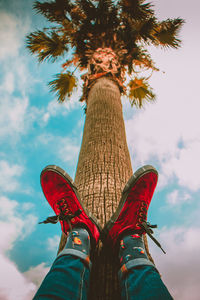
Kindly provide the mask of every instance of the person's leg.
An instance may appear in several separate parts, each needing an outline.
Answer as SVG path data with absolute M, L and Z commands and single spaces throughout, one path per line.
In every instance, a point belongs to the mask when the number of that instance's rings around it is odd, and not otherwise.
M 142 236 L 137 234 L 130 234 L 123 236 L 120 242 L 119 256 L 121 268 L 118 274 L 121 288 L 122 300 L 130 300 L 134 299 L 141 300 L 171 300 L 173 299 L 170 294 L 160 277 L 160 275 L 155 267 L 152 262 L 150 262 L 147 256 L 144 245 Z
M 68 299 L 78 300 L 87 299 L 87 295 L 89 286 L 89 278 L 91 265 L 90 258 L 91 249 L 92 251 L 98 242 L 101 229 L 96 220 L 84 207 L 79 197 L 77 190 L 68 174 L 60 168 L 56 166 L 48 166 L 41 172 L 41 183 L 44 194 L 47 200 L 55 212 L 57 216 L 49 217 L 42 223 L 52 223 L 54 224 L 60 221 L 62 230 L 67 236 L 67 241 L 64 250 L 59 254 L 37 292 L 33 300 L 39 299 L 43 300 L 52 299 Z
M 83 300 L 87 299 L 89 284 L 90 269 L 91 265 L 89 257 L 90 253 L 90 238 L 88 233 L 86 229 L 80 228 L 75 228 L 71 233 L 70 231 L 65 248 L 59 255 L 54 262 L 50 270 L 43 281 L 34 298 L 34 300 L 40 299 L 44 300 L 49 299 L 66 299 Z
M 122 197 L 117 210 L 103 229 L 105 241 L 113 248 L 113 251 L 119 251 L 119 258 L 121 267 L 119 273 L 119 279 L 121 287 L 122 299 L 127 300 L 135 299 L 140 300 L 159 300 L 172 299 L 167 289 L 163 283 L 153 263 L 148 259 L 143 242 L 143 234 L 146 232 L 163 251 L 164 251 L 152 235 L 153 232 L 151 228 L 154 227 L 147 223 L 147 212 L 157 183 L 158 173 L 152 166 L 144 166 L 137 171 L 130 179 L 123 190 Z

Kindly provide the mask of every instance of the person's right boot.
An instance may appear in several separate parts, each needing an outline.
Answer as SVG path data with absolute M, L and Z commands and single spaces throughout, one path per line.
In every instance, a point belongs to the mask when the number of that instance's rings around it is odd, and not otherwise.
M 54 165 L 48 165 L 41 173 L 41 185 L 46 198 L 56 215 L 48 218 L 44 221 L 39 223 L 50 223 L 54 224 L 60 222 L 62 231 L 67 235 L 67 241 L 64 249 L 58 256 L 69 254 L 79 257 L 87 264 L 91 267 L 90 258 L 91 250 L 94 250 L 99 240 L 101 231 L 101 227 L 96 218 L 89 212 L 81 201 L 80 196 L 77 189 L 69 175 L 59 167 Z

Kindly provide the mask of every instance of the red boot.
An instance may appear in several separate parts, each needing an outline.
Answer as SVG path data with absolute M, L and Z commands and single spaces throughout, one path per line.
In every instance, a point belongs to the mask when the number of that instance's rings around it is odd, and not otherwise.
M 158 173 L 155 168 L 149 165 L 146 165 L 135 172 L 126 184 L 122 194 L 121 200 L 118 207 L 116 211 L 113 215 L 108 223 L 104 226 L 103 233 L 104 237 L 109 244 L 114 248 L 119 240 L 125 232 L 129 232 L 141 234 L 147 233 L 156 243 L 160 248 L 160 244 L 150 235 L 154 232 L 149 227 L 155 227 L 146 222 L 147 218 L 147 212 L 155 189 L 157 182 L 158 177 Z
M 43 223 L 56 223 L 60 221 L 62 230 L 66 235 L 73 227 L 82 227 L 86 228 L 90 235 L 94 245 L 96 245 L 99 239 L 101 228 L 94 216 L 90 214 L 81 202 L 77 189 L 69 175 L 65 171 L 58 167 L 54 165 L 50 165 L 45 167 L 41 173 L 41 185 L 45 196 L 50 205 L 55 212 L 56 216 L 50 217 L 46 219 Z

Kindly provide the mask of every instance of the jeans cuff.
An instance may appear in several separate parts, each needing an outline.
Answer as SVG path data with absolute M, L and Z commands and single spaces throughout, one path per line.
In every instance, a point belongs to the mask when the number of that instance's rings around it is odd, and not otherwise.
M 67 255 L 72 255 L 80 258 L 89 268 L 90 270 L 92 266 L 92 264 L 90 260 L 89 256 L 82 252 L 78 250 L 74 249 L 65 249 L 61 251 L 59 255 L 58 255 L 56 259 L 57 259 L 62 256 Z
M 131 260 L 130 261 L 123 265 L 120 269 L 118 273 L 118 277 L 121 279 L 123 277 L 128 273 L 130 269 L 140 266 L 149 265 L 154 267 L 155 269 L 155 265 L 149 260 L 145 258 L 139 258 Z

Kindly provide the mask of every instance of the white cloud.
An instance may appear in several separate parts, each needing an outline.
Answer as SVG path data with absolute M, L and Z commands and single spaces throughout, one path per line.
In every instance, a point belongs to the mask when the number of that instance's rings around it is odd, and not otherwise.
M 39 109 L 35 106 L 31 106 L 27 94 L 33 81 L 29 84 L 30 75 L 25 65 L 21 66 L 12 74 L 5 70 L 5 77 L 4 82 L 0 83 L 0 91 L 1 95 L 0 102 L 0 140 L 7 141 L 5 143 L 16 144 L 21 136 L 28 133 L 32 128 L 32 124 L 37 121 L 40 125 L 44 113 L 43 109 Z M 20 68 L 24 70 L 24 72 L 20 72 Z M 16 93 L 20 95 L 16 97 Z M 18 58 L 18 63 L 20 60 Z
M 20 135 L 26 133 L 36 116 L 36 112 L 29 105 L 29 98 L 26 96 L 30 79 L 30 75 L 27 69 L 26 60 L 23 53 L 24 41 L 25 35 L 29 28 L 27 20 L 19 18 L 8 12 L 0 11 L 0 37 L 1 43 L 0 52 L 1 72 L 0 92 L 1 96 L 0 105 L 0 140 L 6 141 L 6 144 L 11 143 L 15 143 Z M 17 240 L 22 240 L 31 234 L 35 227 L 37 219 L 30 211 L 31 207 L 30 203 L 26 203 L 20 204 L 16 201 L 1 195 L 4 193 L 13 192 L 19 190 L 20 186 L 19 177 L 23 172 L 23 167 L 17 164 L 12 164 L 5 160 L 0 160 L 0 186 L 1 192 L 0 201 L 1 205 L 0 216 L 0 233 L 1 237 L 0 242 L 0 279 L 0 299 L 9 300 L 15 299 L 24 300 L 31 299 L 36 289 L 36 285 L 27 280 L 23 274 L 18 269 L 14 262 L 10 260 L 7 256 L 13 248 Z
M 13 72 L 10 72 L 8 71 L 4 78 L 1 86 L 1 91 L 4 87 L 4 91 L 10 94 L 12 94 L 12 93 L 14 90 L 14 76 Z
M 175 190 L 173 191 L 167 195 L 167 203 L 171 205 L 171 206 L 180 205 L 191 200 L 191 196 L 187 193 L 184 192 L 180 192 L 179 190 Z
M 79 143 L 77 146 L 77 141 L 73 139 L 67 137 L 62 139 L 58 153 L 58 154 L 63 161 L 68 163 L 69 164 L 73 165 L 76 164 L 78 156 L 80 149 Z
M 2 72 L 4 76 L 2 82 L 0 82 L 0 92 L 1 96 L 0 101 L 0 139 L 4 140 L 8 143 L 16 143 L 21 135 L 26 134 L 31 127 L 34 121 L 40 122 L 43 113 L 42 109 L 41 111 L 36 107 L 30 105 L 28 94 L 35 79 L 32 79 L 27 67 L 26 63 L 22 62 L 22 57 L 18 56 L 14 59 L 8 60 L 4 60 L 3 64 Z M 9 71 L 11 67 L 13 71 Z
M 166 185 L 171 180 L 176 177 L 180 185 L 185 186 L 195 191 L 200 188 L 200 176 L 198 176 L 198 171 L 200 167 L 199 153 L 200 149 L 200 121 L 198 113 L 200 109 L 200 103 L 197 98 L 192 98 L 188 105 L 189 91 L 186 90 L 181 94 L 180 90 L 172 86 L 173 77 L 166 79 L 166 86 L 171 86 L 173 92 L 172 96 L 168 91 L 160 90 L 158 102 L 154 104 L 147 106 L 145 110 L 137 111 L 133 117 L 126 121 L 127 140 L 133 160 L 133 164 L 137 167 L 150 162 L 157 162 L 160 167 L 160 186 Z M 162 77 L 160 80 L 162 86 Z
M 36 285 L 28 281 L 22 273 L 20 273 L 16 266 L 16 265 L 3 255 L 0 252 L 0 266 L 1 264 L 0 273 L 0 278 L 1 276 L 0 285 L 0 299 L 9 300 L 14 300 L 12 299 L 21 300 L 31 300 L 36 290 Z
M 0 74 L 2 78 L 0 85 L 0 92 L 1 96 L 0 103 L 0 139 L 10 143 L 16 143 L 21 135 L 27 133 L 31 126 L 35 121 L 41 126 L 45 126 L 51 117 L 60 114 L 66 115 L 72 110 L 81 105 L 78 101 L 80 92 L 79 90 L 70 101 L 60 104 L 55 99 L 48 104 L 47 109 L 39 109 L 30 105 L 30 102 L 28 97 L 34 83 L 38 81 L 38 78 L 33 77 L 28 68 L 28 60 L 26 55 L 24 55 L 25 37 L 30 28 L 28 18 L 23 20 L 10 13 L 2 11 L 0 14 L 0 36 L 1 44 L 0 55 L 1 67 Z
M 185 148 L 179 150 L 179 157 L 174 157 L 168 162 L 170 166 L 172 166 L 171 170 L 172 172 L 172 167 L 174 173 L 178 179 L 178 181 L 179 185 L 184 186 L 188 186 L 191 190 L 195 191 L 199 189 L 200 187 L 200 178 L 199 173 L 200 161 L 199 157 L 200 149 L 200 139 L 198 142 L 198 137 L 197 135 L 196 140 L 192 141 L 188 141 Z
M 28 18 L 23 18 L 23 19 L 14 15 L 13 13 L 9 13 L 9 12 L 2 9 L 1 8 L 0 15 L 0 37 L 1 41 L 0 54 L 0 60 L 4 61 L 5 59 L 12 58 L 16 57 L 19 53 L 20 49 L 24 44 L 24 42 L 25 36 L 28 31 L 30 27 L 30 19 Z
M 60 240 L 60 236 L 56 235 L 51 238 L 48 238 L 47 243 L 47 249 L 55 253 L 57 252 Z
M 27 59 L 24 55 L 24 49 L 25 35 L 29 29 L 29 25 L 25 19 L 23 21 L 12 14 L 2 11 L 0 13 L 0 41 L 1 39 L 0 55 L 1 67 L 0 74 L 2 78 L 0 84 L 0 92 L 1 96 L 0 101 L 0 139 L 10 143 L 15 143 L 20 135 L 26 133 L 33 121 L 37 119 L 38 111 L 29 105 L 29 100 L 27 96 L 30 90 L 30 87 L 36 79 L 32 78 L 28 69 Z
M 29 102 L 27 98 L 22 98 L 12 97 L 6 96 L 3 100 L 1 97 L 0 104 L 0 138 L 8 139 L 6 140 L 10 142 L 12 141 L 9 139 L 16 139 L 18 134 L 24 133 L 26 130 L 25 120 L 27 115 L 28 102 Z
M 48 272 L 50 268 L 46 266 L 44 262 L 42 262 L 42 263 L 34 267 L 30 267 L 28 271 L 24 272 L 23 274 L 27 279 L 33 283 L 38 287 L 41 283 L 44 278 Z
M 0 199 L 1 206 L 0 217 L 0 237 L 1 235 L 0 244 L 0 252 L 4 252 L 4 253 L 8 250 L 12 249 L 12 248 L 14 244 L 17 239 L 23 239 L 31 233 L 34 229 L 37 222 L 37 218 L 33 215 L 29 213 L 25 212 L 27 213 L 24 215 L 20 211 L 20 204 L 16 201 L 3 196 L 1 196 Z
M 159 249 L 150 242 L 153 256 L 157 267 L 162 276 L 162 278 L 175 300 L 198 300 L 200 291 L 199 280 L 199 271 L 200 259 L 199 255 L 200 249 L 200 241 L 198 237 L 200 234 L 200 227 L 174 227 L 170 229 L 166 228 L 162 230 L 159 236 L 159 240 L 163 246 L 167 253 L 166 255 L 162 254 Z
M 186 23 L 181 31 L 183 39 L 182 49 L 177 50 L 163 51 L 160 49 L 149 48 L 153 59 L 164 73 L 160 72 L 153 74 L 150 81 L 155 91 L 158 96 L 156 104 L 147 105 L 145 109 L 140 111 L 133 110 L 132 114 L 126 122 L 128 143 L 131 151 L 134 167 L 138 167 L 145 163 L 154 163 L 159 166 L 160 179 L 159 184 L 163 186 L 176 179 L 181 186 L 186 186 L 194 191 L 200 189 L 200 176 L 198 176 L 198 170 L 200 167 L 199 153 L 200 149 L 200 120 L 199 116 L 200 106 L 199 95 L 194 88 L 199 86 L 199 80 L 198 71 L 200 67 L 200 61 L 195 59 L 200 50 L 200 44 L 199 39 L 195 39 L 194 44 L 190 43 L 198 33 L 198 27 L 195 23 L 199 21 L 196 11 L 198 11 L 199 5 L 199 1 L 193 1 L 191 6 L 186 9 L 187 4 L 180 5 L 181 1 L 170 1 L 173 5 L 174 10 L 171 10 L 169 3 L 155 0 L 160 16 L 165 18 L 166 15 L 177 16 L 177 10 L 182 18 L 186 18 Z M 191 50 L 193 54 L 191 58 Z
M 80 144 L 79 146 L 80 141 L 76 138 L 65 137 L 55 136 L 51 134 L 44 134 L 39 136 L 37 142 L 42 144 L 46 146 L 57 154 L 57 158 L 58 156 L 63 162 L 67 162 L 70 165 L 74 165 L 77 161 L 78 154 L 80 149 Z
M 11 57 L 15 56 L 18 52 L 21 45 L 21 42 L 24 31 L 23 29 L 22 22 L 13 15 L 10 14 L 5 12 L 0 12 L 0 21 L 1 19 L 0 26 L 0 37 L 1 41 L 0 54 L 0 59 L 2 60 L 10 56 Z
M 34 208 L 34 204 L 30 202 L 25 202 L 27 203 L 23 203 L 22 206 L 22 210 L 26 211 L 30 210 Z
M 20 272 L 14 262 L 7 257 L 7 253 L 12 249 L 14 245 L 17 240 L 21 240 L 28 236 L 34 230 L 37 220 L 37 218 L 26 210 L 26 212 L 24 215 L 18 202 L 17 201 L 8 199 L 7 197 L 1 196 L 0 199 L 1 206 L 0 215 L 0 237 L 1 235 L 0 244 L 0 266 L 1 264 L 0 273 L 0 299 L 10 300 L 14 299 L 19 300 L 27 300 L 31 299 L 36 290 L 36 285 L 27 280 L 24 275 Z
M 54 99 L 50 102 L 49 103 L 47 107 L 47 111 L 45 112 L 44 113 L 42 118 L 44 123 L 46 124 L 49 121 L 50 117 L 58 115 L 66 115 L 72 110 L 78 107 L 80 107 L 80 101 L 79 103 L 75 94 L 72 100 L 71 98 L 69 101 L 65 101 L 64 103 L 60 103 L 55 99 Z
M 17 164 L 10 164 L 6 161 L 4 160 L 0 160 L 0 170 L 1 168 L 0 177 L 0 185 L 1 193 L 4 192 L 11 192 L 16 191 L 19 187 L 18 177 L 21 176 L 21 175 L 23 171 L 23 167 Z

